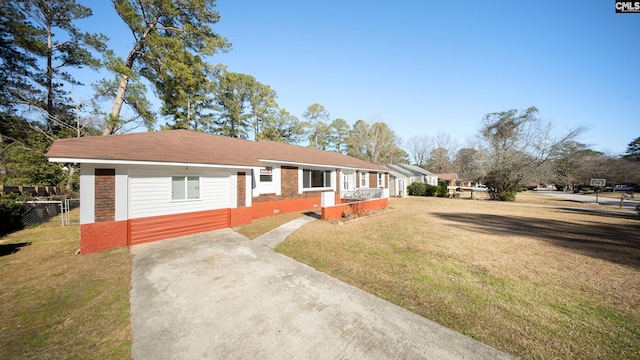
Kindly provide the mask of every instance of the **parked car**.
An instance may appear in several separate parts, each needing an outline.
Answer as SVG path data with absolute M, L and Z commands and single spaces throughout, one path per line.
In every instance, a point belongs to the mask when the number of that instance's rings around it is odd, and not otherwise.
M 615 186 L 614 191 L 624 191 L 624 192 L 628 191 L 632 191 L 633 189 L 633 187 L 626 185 L 620 184 Z
M 614 189 L 610 186 L 605 186 L 603 189 L 604 192 L 612 192 L 613 190 Z

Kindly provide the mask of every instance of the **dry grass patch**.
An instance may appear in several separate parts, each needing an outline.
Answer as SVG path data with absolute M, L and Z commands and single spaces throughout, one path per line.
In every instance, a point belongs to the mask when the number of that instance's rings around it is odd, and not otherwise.
M 598 215 L 580 210 L 566 210 L 480 201 L 433 198 L 392 199 L 391 205 L 399 211 L 341 226 L 319 221 L 308 224 L 292 234 L 277 249 L 289 256 L 455 330 L 519 357 L 531 359 L 570 358 L 639 358 L 640 351 L 640 221 L 626 217 Z
M 0 319 L 0 359 L 32 358 L 45 359 L 97 358 L 130 359 L 131 334 L 129 318 L 129 301 L 131 258 L 128 248 L 120 248 L 91 255 L 75 255 L 79 242 L 79 226 L 61 227 L 59 218 L 54 218 L 51 222 L 8 235 L 0 239 L 0 249 L 5 250 L 0 255 Z

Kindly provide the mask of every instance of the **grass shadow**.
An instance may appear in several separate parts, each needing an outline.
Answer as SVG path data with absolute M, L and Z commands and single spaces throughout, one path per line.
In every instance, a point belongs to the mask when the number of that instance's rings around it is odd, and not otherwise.
M 0 247 L 0 257 L 1 257 L 13 254 L 17 252 L 23 247 L 31 245 L 31 242 L 21 242 L 19 243 L 5 244 L 1 244 Z
M 592 225 L 578 224 L 566 221 L 549 219 L 534 219 L 516 216 L 504 216 L 488 214 L 464 213 L 453 214 L 449 213 L 434 213 L 438 217 L 461 224 L 465 229 L 491 235 L 499 236 L 503 235 L 508 236 L 514 235 L 538 239 L 574 252 L 615 263 L 640 269 L 640 223 L 633 225 L 618 226 L 594 222 Z M 614 213 L 606 216 L 616 216 Z M 571 208 L 572 213 L 577 210 Z
M 566 207 L 559 207 L 556 209 L 571 213 L 577 213 L 595 216 L 602 217 L 617 218 L 633 220 L 640 220 L 640 215 L 632 213 L 620 211 L 599 209 L 584 208 Z

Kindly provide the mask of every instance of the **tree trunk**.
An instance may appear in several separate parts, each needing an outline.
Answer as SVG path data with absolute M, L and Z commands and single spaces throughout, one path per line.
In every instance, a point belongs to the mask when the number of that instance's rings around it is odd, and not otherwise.
M 115 132 L 118 118 L 124 102 L 124 98 L 125 94 L 128 84 L 129 77 L 123 73 L 122 75 L 114 103 L 110 114 L 104 129 L 103 135 L 111 135 Z
M 125 94 L 127 89 L 129 78 L 128 74 L 121 74 L 121 78 L 116 97 L 110 114 L 104 129 L 103 135 L 112 135 L 116 130 L 119 117 L 124 102 Z M 135 61 L 141 53 L 146 44 L 146 38 L 150 32 L 155 31 L 157 19 L 152 22 L 153 23 L 148 24 L 141 38 L 136 43 L 134 47 L 129 54 L 125 63 L 125 65 L 128 69 L 132 69 Z
M 53 64 L 52 62 L 53 50 L 51 28 L 47 27 L 47 62 L 46 85 L 47 97 L 46 120 L 47 130 L 50 134 L 53 133 L 54 118 L 53 113 L 53 96 L 54 98 L 53 89 L 53 85 L 52 81 L 53 75 Z
M 5 165 L 1 161 L 1 157 L 0 159 L 0 176 L 8 174 L 7 173 L 7 169 Z M 2 134 L 0 132 L 0 150 L 4 150 L 4 138 Z

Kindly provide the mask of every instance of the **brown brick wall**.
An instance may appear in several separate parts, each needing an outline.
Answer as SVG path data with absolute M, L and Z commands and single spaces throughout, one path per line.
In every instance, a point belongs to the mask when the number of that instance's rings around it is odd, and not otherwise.
M 370 172 L 369 175 L 369 188 L 378 188 L 378 180 L 377 178 L 378 174 L 374 172 Z
M 95 169 L 95 203 L 94 212 L 95 222 L 111 221 L 115 221 L 115 169 Z
M 246 173 L 244 172 L 238 172 L 237 177 L 237 207 L 245 207 L 246 205 Z
M 298 190 L 298 167 L 293 167 L 281 166 L 281 191 L 282 197 L 287 198 L 292 198 L 299 197 Z

